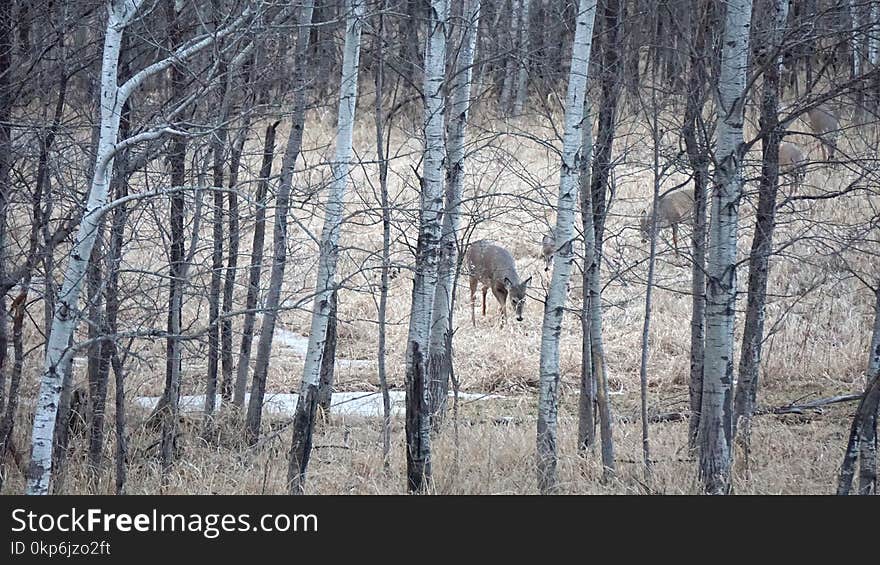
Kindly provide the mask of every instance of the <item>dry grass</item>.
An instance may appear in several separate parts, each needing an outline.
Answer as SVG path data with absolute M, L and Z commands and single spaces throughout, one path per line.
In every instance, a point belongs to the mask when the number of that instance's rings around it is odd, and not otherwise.
M 505 394 L 504 400 L 463 403 L 456 426 L 451 422 L 434 443 L 435 492 L 442 494 L 535 493 L 535 424 L 542 288 L 546 280 L 539 253 L 558 179 L 557 156 L 523 134 L 552 139 L 545 123 L 517 123 L 504 133 L 479 124 L 472 131 L 479 148 L 469 161 L 464 223 L 475 227 L 471 239 L 491 237 L 511 249 L 522 277 L 534 275 L 525 321 L 499 328 L 496 304 L 490 294 L 489 315 L 471 326 L 466 279 L 457 295 L 456 372 L 464 390 Z M 841 267 L 843 260 L 856 269 L 872 268 L 862 252 L 832 253 L 831 242 L 876 213 L 878 200 L 860 194 L 799 206 L 795 212 L 784 210 L 776 241 L 797 240 L 773 259 L 766 327 L 772 331 L 766 342 L 759 404 L 779 405 L 809 394 L 822 396 L 858 390 L 863 373 L 872 311 L 871 294 Z M 577 386 L 580 362 L 579 322 L 573 315 L 565 318 L 561 347 L 560 477 L 566 493 L 643 493 L 640 426 L 638 422 L 638 376 L 647 250 L 636 231 L 638 213 L 648 204 L 651 182 L 645 134 L 633 123 L 623 123 L 618 150 L 626 156 L 617 173 L 618 191 L 608 219 L 605 306 L 605 343 L 616 424 L 614 432 L 619 474 L 613 482 L 603 485 L 597 453 L 580 456 L 575 449 Z M 751 469 L 736 469 L 736 493 L 831 493 L 842 454 L 852 406 L 844 405 L 806 416 L 758 416 L 754 425 Z M 355 145 L 364 164 L 355 171 L 339 275 L 347 287 L 340 295 L 339 358 L 376 359 L 376 311 L 373 293 L 377 290 L 381 227 L 376 222 L 372 123 L 365 119 L 356 130 Z M 234 417 L 219 423 L 220 436 L 209 442 L 200 439 L 200 419 L 186 419 L 179 458 L 165 493 L 284 493 L 290 430 L 283 429 L 255 450 L 241 447 Z M 378 422 L 329 417 L 319 424 L 307 484 L 310 493 L 400 494 L 405 488 L 403 421 L 395 421 L 390 467 L 383 471 Z M 690 305 L 690 265 L 686 254 L 675 256 L 667 242 L 660 245 L 649 360 L 649 402 L 654 413 L 686 409 Z M 315 199 L 301 200 L 297 208 L 284 294 L 290 308 L 281 316 L 281 328 L 307 334 L 316 248 L 303 230 L 320 233 L 321 215 Z M 418 167 L 419 142 L 413 132 L 402 128 L 392 138 L 391 192 L 396 204 L 394 261 L 411 265 L 417 181 L 410 167 Z M 696 493 L 695 463 L 686 449 L 686 422 L 651 424 L 651 446 L 656 465 L 652 493 Z M 144 429 L 145 413 L 129 409 L 132 452 L 128 492 L 160 493 L 155 431 Z M 392 387 L 401 388 L 411 278 L 406 268 L 392 281 L 388 313 L 388 366 Z M 164 380 L 164 343 L 137 340 L 127 383 L 129 395 L 160 395 Z M 321 162 L 330 155 L 332 132 L 316 120 L 306 136 L 306 168 L 298 177 L 298 187 L 318 185 L 329 176 Z M 154 280 L 150 292 L 130 293 L 125 324 L 162 326 L 163 287 Z M 126 252 L 127 267 L 164 269 L 154 247 L 155 223 L 145 214 L 135 225 L 135 240 Z M 198 255 L 185 314 L 192 330 L 204 327 L 207 311 L 206 287 L 210 249 Z M 268 392 L 296 391 L 302 368 L 301 360 L 276 348 L 269 375 Z M 40 356 L 34 352 L 28 360 L 15 444 L 27 446 Z M 204 392 L 204 344 L 193 340 L 185 345 L 184 394 Z M 815 165 L 808 174 L 806 192 L 845 186 L 851 174 Z M 339 390 L 378 390 L 374 370 L 347 367 L 337 375 Z M 64 492 L 87 492 L 82 437 L 75 441 Z M 748 257 L 755 197 L 742 205 L 740 255 Z M 109 430 L 106 471 L 98 492 L 112 492 L 112 451 L 115 438 Z M 13 469 L 3 492 L 21 492 L 24 479 Z M 248 167 L 255 171 L 262 139 L 254 139 Z M 740 308 L 745 309 L 746 268 L 739 274 Z M 245 272 L 241 271 L 236 301 L 243 305 Z M 578 273 L 572 281 L 571 300 L 581 296 Z M 263 421 L 266 435 L 285 422 Z M 145 280 L 128 276 L 128 288 L 143 286 Z M 242 250 L 250 250 L 250 230 L 243 235 Z M 37 344 L 40 338 L 31 326 L 27 342 Z M 211 227 L 204 223 L 202 245 L 209 241 Z M 279 130 L 280 147 L 287 133 Z

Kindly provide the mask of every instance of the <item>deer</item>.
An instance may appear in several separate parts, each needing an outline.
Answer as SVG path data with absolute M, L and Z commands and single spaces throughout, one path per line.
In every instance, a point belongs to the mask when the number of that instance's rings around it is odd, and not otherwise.
M 486 298 L 487 292 L 490 288 L 500 306 L 503 327 L 507 312 L 507 299 L 509 294 L 515 312 L 517 321 L 522 321 L 527 287 L 532 278 L 531 276 L 521 281 L 516 271 L 515 262 L 509 251 L 489 240 L 480 240 L 470 244 L 466 252 L 466 259 L 470 276 L 470 288 L 472 323 L 476 326 L 474 307 L 478 283 L 482 283 L 482 315 L 486 316 Z
M 810 109 L 807 113 L 808 124 L 814 135 L 818 137 L 824 160 L 829 162 L 834 156 L 834 152 L 836 148 L 836 139 L 840 129 L 839 120 L 837 116 L 829 110 L 821 106 Z
M 555 233 L 553 229 L 552 229 L 543 236 L 541 248 L 541 255 L 545 264 L 544 272 L 549 271 L 555 250 L 556 250 Z
M 677 227 L 679 223 L 693 223 L 694 194 L 686 190 L 677 190 L 663 195 L 659 199 L 657 205 L 658 216 L 657 225 L 658 230 L 668 227 L 672 228 L 675 253 L 679 255 L 677 244 Z M 643 210 L 640 219 L 640 229 L 642 236 L 642 243 L 647 242 L 650 234 L 653 215 L 653 211 Z
M 783 174 L 791 174 L 794 181 L 795 188 L 799 187 L 803 181 L 805 173 L 806 158 L 798 145 L 790 142 L 783 141 L 779 143 L 778 154 L 779 171 Z

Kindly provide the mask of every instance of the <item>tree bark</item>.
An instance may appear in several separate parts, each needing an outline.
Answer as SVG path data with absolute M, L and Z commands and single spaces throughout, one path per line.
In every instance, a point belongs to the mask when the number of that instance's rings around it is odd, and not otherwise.
M 409 491 L 415 493 L 427 492 L 432 482 L 430 422 L 427 366 L 435 292 L 438 282 L 438 266 L 440 258 L 441 221 L 443 196 L 444 138 L 444 122 L 445 106 L 442 87 L 445 79 L 446 34 L 449 23 L 449 0 L 430 0 L 425 56 L 424 101 L 424 126 L 425 144 L 420 202 L 420 218 L 405 362 L 406 404 L 407 481 Z
M 346 0 L 346 26 L 336 141 L 336 151 L 333 164 L 333 177 L 325 207 L 325 219 L 321 236 L 319 260 L 309 340 L 294 421 L 288 480 L 290 494 L 304 494 L 305 479 L 312 443 L 315 413 L 318 400 L 318 389 L 322 373 L 328 327 L 335 312 L 335 277 L 339 253 L 338 244 L 343 222 L 345 192 L 348 186 L 351 167 L 353 133 L 357 95 L 361 31 L 363 26 L 364 0 Z
M 273 235 L 273 258 L 268 291 L 266 297 L 256 361 L 246 419 L 245 437 L 249 445 L 255 444 L 259 436 L 265 387 L 272 345 L 287 257 L 287 219 L 289 212 L 294 168 L 302 146 L 306 106 L 306 77 L 310 31 L 315 0 L 304 0 L 300 7 L 296 51 L 294 59 L 294 99 L 292 111 L 292 123 L 287 145 L 282 161 L 281 176 L 276 198 L 275 221 Z
M 326 334 L 321 362 L 318 393 L 318 397 L 317 401 L 322 410 L 329 413 L 331 405 L 334 381 L 335 361 L 337 344 L 338 290 L 334 289 L 330 296 L 330 303 Z
M 690 57 L 691 70 L 688 81 L 686 106 L 682 135 L 685 143 L 688 159 L 694 175 L 694 216 L 692 238 L 692 312 L 690 328 L 690 362 L 689 395 L 690 411 L 688 441 L 689 449 L 696 449 L 702 399 L 703 371 L 705 336 L 706 287 L 707 188 L 709 181 L 709 143 L 707 129 L 702 117 L 706 101 L 706 89 L 711 61 L 712 51 L 707 45 L 713 18 L 713 1 L 703 0 L 699 8 L 699 17 L 695 19 L 694 37 L 695 41 Z
M 233 86 L 230 81 L 227 62 L 221 59 L 219 72 L 220 84 L 217 94 L 217 107 L 218 111 L 217 122 L 211 141 L 213 156 L 213 170 L 212 193 L 213 197 L 212 218 L 212 240 L 211 273 L 208 299 L 209 305 L 209 324 L 208 339 L 209 345 L 205 400 L 204 407 L 204 427 L 203 434 L 206 438 L 210 437 L 213 417 L 216 407 L 220 358 L 220 320 L 221 290 L 223 271 L 224 211 L 224 196 L 223 192 L 228 132 L 227 125 L 230 109 L 230 99 Z
M 458 260 L 458 236 L 460 220 L 460 208 L 464 185 L 465 143 L 467 124 L 470 106 L 472 69 L 481 9 L 480 0 L 468 0 L 465 5 L 465 20 L 460 50 L 450 93 L 451 105 L 451 117 L 447 133 L 447 165 L 445 183 L 445 201 L 441 233 L 438 281 L 435 292 L 431 326 L 428 366 L 429 392 L 429 408 L 432 428 L 438 432 L 446 414 L 450 374 L 452 367 L 453 304 Z
M 612 153 L 616 127 L 616 120 L 621 84 L 620 69 L 621 36 L 619 30 L 623 0 L 605 0 L 601 18 L 603 38 L 600 49 L 601 59 L 600 63 L 602 100 L 599 110 L 596 146 L 591 181 L 591 186 L 594 218 L 593 222 L 600 265 L 604 239 L 604 229 L 608 203 L 608 193 L 611 188 L 610 179 L 612 164 Z
M 590 250 L 595 253 L 595 235 L 593 227 L 593 218 L 590 175 L 593 145 L 592 132 L 592 104 L 588 94 L 584 101 L 584 110 L 579 178 L 580 188 L 580 208 L 584 240 L 584 265 L 582 269 L 582 281 L 583 295 L 580 315 L 582 335 L 582 352 L 579 405 L 578 410 L 578 451 L 585 452 L 594 446 L 596 434 L 596 382 L 593 366 L 592 337 L 592 314 L 590 306 L 591 272 L 589 267 L 594 262 Z
M 855 463 L 859 457 L 860 445 L 872 439 L 876 442 L 876 418 L 880 402 L 880 371 L 873 374 L 854 416 L 838 481 L 837 495 L 846 495 L 850 493 L 855 472 Z M 876 466 L 869 468 L 864 468 L 860 475 L 860 494 L 871 494 L 876 491 Z M 873 433 L 866 429 L 874 425 Z
M 769 260 L 773 250 L 773 238 L 779 175 L 779 145 L 784 132 L 778 121 L 778 103 L 780 91 L 780 75 L 781 57 L 773 52 L 781 46 L 788 10 L 788 0 L 766 0 L 761 11 L 766 16 L 759 19 L 757 41 L 763 48 L 756 58 L 764 69 L 760 124 L 762 131 L 766 132 L 763 142 L 762 172 L 759 183 L 759 196 L 756 222 L 749 261 L 748 294 L 734 409 L 733 432 L 743 450 L 746 468 L 749 462 L 750 446 L 751 418 L 755 409 L 762 350 L 764 319 L 769 269 Z M 769 56 L 763 52 L 765 48 L 770 50 Z
M 596 0 L 580 0 L 578 10 L 566 101 L 565 120 L 558 200 L 556 205 L 557 215 L 555 230 L 556 250 L 551 278 L 544 310 L 539 368 L 539 389 L 537 431 L 537 478 L 540 491 L 546 495 L 558 489 L 557 459 L 557 426 L 559 370 L 559 344 L 566 298 L 566 290 L 573 261 L 574 211 L 578 196 L 578 176 L 582 145 L 582 128 L 591 126 L 584 119 L 584 103 L 592 42 L 592 33 L 596 12 Z
M 232 403 L 240 409 L 244 406 L 248 372 L 252 347 L 257 305 L 260 291 L 260 281 L 262 272 L 265 235 L 267 193 L 274 155 L 275 134 L 278 121 L 266 128 L 261 168 L 255 198 L 255 210 L 254 230 L 242 332 Z
M 63 365 L 70 354 L 68 347 L 76 322 L 77 305 L 88 261 L 94 244 L 104 205 L 107 200 L 110 169 L 116 144 L 122 105 L 127 97 L 120 95 L 117 79 L 117 72 L 123 31 L 131 20 L 142 0 L 128 2 L 115 1 L 108 4 L 108 22 L 105 36 L 102 61 L 101 110 L 101 126 L 97 157 L 85 212 L 77 234 L 55 310 L 46 352 L 45 368 L 40 383 L 40 390 L 33 422 L 30 465 L 28 471 L 27 494 L 48 494 L 52 475 L 52 450 L 56 416 L 65 375 Z
M 160 404 L 162 408 L 160 412 L 160 458 L 163 481 L 172 466 L 177 433 L 182 357 L 182 345 L 181 340 L 185 261 L 185 242 L 184 223 L 186 203 L 184 193 L 178 190 L 170 196 L 170 230 L 169 285 L 166 354 L 166 384 Z M 170 184 L 174 187 L 182 187 L 186 182 L 186 162 L 187 138 L 180 137 L 171 141 L 167 158 L 170 170 Z M 183 41 L 183 24 L 178 4 L 171 0 L 166 0 L 165 7 L 169 30 L 168 34 L 169 50 Z M 186 80 L 181 65 L 177 64 L 169 68 L 171 95 L 174 100 L 181 100 L 185 96 Z
M 727 6 L 723 39 L 721 73 L 719 81 L 719 96 L 715 186 L 709 230 L 707 311 L 704 371 L 700 431 L 700 450 L 699 475 L 707 494 L 729 493 L 732 431 L 733 346 L 736 290 L 736 246 L 739 202 L 742 195 L 741 160 L 743 149 L 743 119 L 751 11 L 751 0 L 732 0 Z
M 879 401 L 874 405 L 874 411 L 865 418 L 859 443 L 859 494 L 864 495 L 874 494 L 877 490 L 877 430 L 878 408 Z M 875 307 L 874 325 L 870 344 L 868 365 L 866 374 L 867 380 L 866 394 L 870 393 L 870 385 L 871 375 L 880 375 L 880 280 L 874 292 L 876 296 Z
M 520 53 L 519 48 L 518 33 L 521 27 L 521 22 L 522 4 L 527 0 L 510 0 L 509 31 L 509 47 L 505 61 L 504 72 L 500 97 L 500 105 L 501 109 L 504 114 L 510 114 L 512 98 L 515 93 L 517 74 L 517 69 L 519 65 L 518 57 Z
M 527 99 L 528 89 L 528 80 L 530 69 L 529 59 L 530 55 L 530 6 L 531 0 L 522 0 L 519 30 L 520 32 L 520 39 L 518 47 L 518 73 L 516 93 L 514 104 L 514 115 L 521 115 Z
M 26 492 L 30 494 L 48 494 L 52 475 L 52 440 L 63 383 L 69 373 L 66 366 L 71 357 L 69 347 L 78 316 L 78 304 L 87 265 L 108 197 L 109 177 L 115 152 L 121 147 L 117 142 L 122 108 L 132 92 L 149 77 L 168 68 L 173 62 L 185 60 L 238 27 L 249 18 L 251 12 L 248 8 L 234 21 L 222 30 L 181 47 L 169 56 L 140 70 L 120 86 L 117 77 L 122 34 L 143 0 L 111 0 L 108 4 L 108 16 L 102 58 L 101 85 L 101 115 L 98 147 L 85 209 L 74 242 L 52 320 L 46 351 L 46 356 L 34 418 L 31 438 L 31 455 Z
M 390 263 L 390 238 L 391 220 L 388 193 L 388 162 L 386 156 L 384 137 L 385 117 L 383 109 L 383 90 L 385 74 L 384 46 L 385 36 L 385 26 L 384 11 L 387 0 L 381 0 L 380 10 L 377 15 L 378 21 L 375 37 L 376 67 L 374 75 L 375 85 L 375 121 L 376 145 L 380 190 L 380 203 L 382 210 L 383 237 L 379 303 L 377 308 L 378 328 L 377 359 L 377 370 L 383 402 L 383 415 L 381 436 L 383 448 L 383 468 L 387 471 L 390 467 L 391 406 L 386 373 L 386 345 L 387 305 Z

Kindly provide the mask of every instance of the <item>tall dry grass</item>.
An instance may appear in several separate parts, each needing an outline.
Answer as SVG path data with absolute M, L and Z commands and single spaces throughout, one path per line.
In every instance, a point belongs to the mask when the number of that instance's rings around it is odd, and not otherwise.
M 459 415 L 434 442 L 435 491 L 441 494 L 536 493 L 533 463 L 541 307 L 546 277 L 540 257 L 540 240 L 552 216 L 558 172 L 557 141 L 545 120 L 533 119 L 506 124 L 484 119 L 472 127 L 463 221 L 469 239 L 493 238 L 512 251 L 521 277 L 534 276 L 523 322 L 500 327 L 495 301 L 489 294 L 488 315 L 472 327 L 466 278 L 460 282 L 456 304 L 455 364 L 462 390 L 502 394 L 504 399 L 461 403 Z M 873 302 L 869 292 L 845 267 L 869 271 L 877 262 L 860 249 L 839 250 L 841 240 L 877 213 L 878 198 L 859 191 L 838 199 L 796 202 L 781 212 L 777 243 L 781 251 L 772 261 L 759 405 L 774 406 L 808 396 L 858 391 L 864 369 Z M 647 493 L 642 479 L 640 426 L 637 419 L 641 327 L 644 305 L 647 247 L 637 234 L 638 214 L 649 205 L 652 184 L 649 138 L 633 116 L 620 125 L 615 199 L 608 215 L 604 277 L 605 341 L 619 470 L 616 480 L 602 484 L 597 453 L 577 454 L 575 440 L 580 354 L 579 322 L 573 314 L 565 317 L 561 344 L 560 475 L 563 493 Z M 734 488 L 737 493 L 831 493 L 853 406 L 844 405 L 800 416 L 759 415 L 755 420 L 750 470 L 737 467 Z M 342 242 L 338 357 L 376 360 L 376 302 L 381 232 L 377 210 L 374 135 L 370 119 L 362 117 L 353 140 L 362 163 L 354 172 Z M 235 415 L 221 416 L 216 439 L 201 439 L 199 416 L 184 419 L 180 453 L 166 493 L 285 493 L 289 431 L 284 420 L 263 421 L 266 440 L 256 449 L 242 447 Z M 394 422 L 390 468 L 383 471 L 378 421 L 325 416 L 317 429 L 307 488 L 310 493 L 400 494 L 405 488 L 403 422 Z M 648 388 L 652 414 L 686 411 L 689 363 L 690 265 L 687 251 L 677 257 L 666 240 L 660 242 L 650 344 Z M 314 115 L 307 133 L 298 175 L 281 328 L 306 335 L 309 325 L 310 294 L 317 254 L 314 238 L 321 227 L 320 189 L 330 176 L 326 161 L 332 154 L 331 120 Z M 401 388 L 411 277 L 409 270 L 416 233 L 419 144 L 413 124 L 402 124 L 392 134 L 390 188 L 394 204 L 393 259 L 402 269 L 391 283 L 388 312 L 388 368 L 391 387 Z M 156 245 L 166 205 L 155 201 L 134 214 L 124 264 L 125 303 L 121 323 L 125 329 L 162 328 L 165 291 L 162 279 L 143 272 L 168 272 Z M 649 425 L 656 468 L 650 492 L 674 494 L 697 492 L 694 460 L 686 448 L 686 421 Z M 129 493 L 160 493 L 155 431 L 144 427 L 147 414 L 129 406 L 130 456 Z M 128 358 L 127 395 L 160 395 L 164 384 L 164 341 L 137 339 Z M 206 200 L 199 253 L 195 259 L 184 312 L 189 333 L 206 327 L 211 228 Z M 38 346 L 28 357 L 15 441 L 26 452 L 41 359 Z M 297 391 L 302 360 L 283 348 L 275 347 L 266 394 Z M 204 392 L 205 339 L 185 342 L 183 394 Z M 843 187 L 853 178 L 853 171 L 812 163 L 802 195 Z M 74 438 L 64 492 L 87 493 L 83 436 Z M 337 390 L 378 390 L 378 379 L 373 369 L 348 366 L 337 370 Z M 756 197 L 752 194 L 743 201 L 739 249 L 741 260 L 748 257 Z M 112 492 L 113 430 L 109 430 L 101 492 Z M 34 308 L 26 340 L 32 348 L 42 341 L 40 308 Z M 245 161 L 248 172 L 257 170 L 262 131 L 258 126 Z M 22 492 L 25 479 L 9 465 L 4 493 Z M 244 206 L 242 252 L 250 251 L 252 207 Z M 246 271 L 239 272 L 236 304 L 244 304 Z M 576 271 L 570 294 L 573 309 L 582 295 Z M 741 266 L 739 308 L 744 311 L 746 272 Z M 77 382 L 85 381 L 82 358 L 75 365 Z M 287 133 L 281 127 L 277 133 L 281 150 Z M 746 174 L 754 178 L 756 163 L 748 162 Z M 683 181 L 676 175 L 665 186 Z

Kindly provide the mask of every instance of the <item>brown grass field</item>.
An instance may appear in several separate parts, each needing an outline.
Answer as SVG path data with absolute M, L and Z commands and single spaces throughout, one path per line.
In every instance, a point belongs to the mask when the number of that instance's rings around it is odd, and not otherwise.
M 478 122 L 471 130 L 472 154 L 467 164 L 465 226 L 470 239 L 493 238 L 512 251 L 522 278 L 534 275 L 524 321 L 500 327 L 496 304 L 489 294 L 488 315 L 471 326 L 466 277 L 460 280 L 456 306 L 455 369 L 463 391 L 500 394 L 505 398 L 463 402 L 433 444 L 436 494 L 536 494 L 534 462 L 538 366 L 545 275 L 540 257 L 540 243 L 558 185 L 558 156 L 533 139 L 554 139 L 547 123 L 534 119 L 499 128 Z M 696 463 L 687 448 L 687 419 L 649 425 L 655 473 L 649 488 L 643 481 L 639 411 L 639 370 L 648 250 L 637 232 L 639 212 L 649 205 L 652 183 L 650 138 L 634 117 L 624 118 L 615 144 L 617 192 L 608 219 L 604 264 L 604 331 L 618 468 L 616 479 L 602 484 L 598 452 L 580 456 L 575 446 L 581 327 L 574 313 L 566 314 L 561 353 L 560 468 L 561 492 L 575 494 L 697 494 Z M 857 192 L 835 199 L 797 202 L 781 211 L 776 243 L 783 251 L 772 259 L 759 406 L 772 408 L 798 400 L 858 392 L 863 383 L 873 309 L 873 294 L 842 266 L 871 273 L 870 256 L 854 251 L 832 253 L 833 243 L 876 214 L 880 200 Z M 256 450 L 241 446 L 235 414 L 222 415 L 216 442 L 200 438 L 201 416 L 191 415 L 184 419 L 180 453 L 168 486 L 161 490 L 155 431 L 144 426 L 147 413 L 131 405 L 131 396 L 160 395 L 164 381 L 164 341 L 136 340 L 128 364 L 129 426 L 131 445 L 128 493 L 244 494 L 284 493 L 290 435 L 286 419 L 263 419 L 264 439 Z M 855 404 L 849 402 L 798 415 L 756 415 L 749 469 L 737 454 L 733 492 L 740 494 L 832 494 Z M 381 230 L 376 214 L 373 116 L 362 116 L 354 140 L 360 160 L 349 195 L 350 221 L 344 231 L 338 358 L 376 360 L 376 303 Z M 405 492 L 405 444 L 402 418 L 393 421 L 391 463 L 383 470 L 379 420 L 323 415 L 317 429 L 306 488 L 312 494 L 397 494 Z M 680 236 L 681 256 L 674 255 L 669 231 L 659 243 L 648 361 L 648 392 L 650 413 L 687 412 L 690 300 L 689 228 Z M 320 232 L 321 216 L 314 199 L 296 208 L 285 287 L 287 306 L 278 327 L 306 335 L 309 325 L 309 286 L 313 284 L 316 248 L 304 231 Z M 413 263 L 407 243 L 413 244 L 419 144 L 416 124 L 400 124 L 392 136 L 390 190 L 395 203 L 393 259 L 404 267 Z M 387 367 L 392 388 L 403 389 L 403 362 L 412 276 L 406 268 L 390 283 Z M 123 323 L 129 328 L 163 326 L 163 287 L 129 274 Z M 210 257 L 210 216 L 206 198 L 201 241 L 185 310 L 190 332 L 205 325 Z M 329 175 L 322 162 L 332 154 L 332 116 L 314 116 L 307 134 L 304 169 L 296 184 L 316 186 Z M 164 270 L 164 254 L 156 252 L 154 219 L 148 214 L 134 215 L 133 240 L 126 248 L 125 267 Z M 41 359 L 38 350 L 28 356 L 15 442 L 26 453 Z M 269 372 L 268 394 L 298 390 L 302 360 L 276 347 Z M 204 340 L 186 342 L 182 394 L 203 394 L 206 346 Z M 834 190 L 853 179 L 847 167 L 811 163 L 803 193 Z M 85 437 L 75 437 L 62 493 L 90 493 L 85 471 Z M 379 391 L 375 368 L 342 367 L 337 372 L 337 390 Z M 751 181 L 741 208 L 740 253 L 746 259 L 751 242 L 756 182 Z M 112 382 L 111 378 L 105 471 L 97 493 L 113 493 Z M 9 465 L 4 493 L 22 493 L 25 478 Z M 249 170 L 257 170 L 263 131 L 259 126 L 250 142 Z M 577 310 L 581 296 L 579 266 L 573 276 L 568 305 Z M 747 267 L 743 262 L 738 274 L 740 315 L 745 310 Z M 755 179 L 760 156 L 757 148 L 748 155 L 746 178 Z M 242 251 L 249 254 L 252 222 L 245 217 Z M 865 154 L 861 144 L 849 139 L 840 145 L 852 154 Z M 246 273 L 241 269 L 236 304 L 244 304 Z M 85 382 L 84 364 L 75 363 L 77 383 Z M 32 325 L 27 340 L 31 348 L 41 339 Z M 678 142 L 668 133 L 663 151 L 672 151 Z M 34 324 L 42 324 L 41 307 L 32 307 Z M 669 188 L 686 178 L 676 174 L 662 185 Z M 821 155 L 815 143 L 807 148 L 811 159 Z M 277 146 L 282 150 L 287 132 L 281 128 Z M 271 255 L 271 225 L 266 250 Z M 132 291 L 145 283 L 151 290 Z

